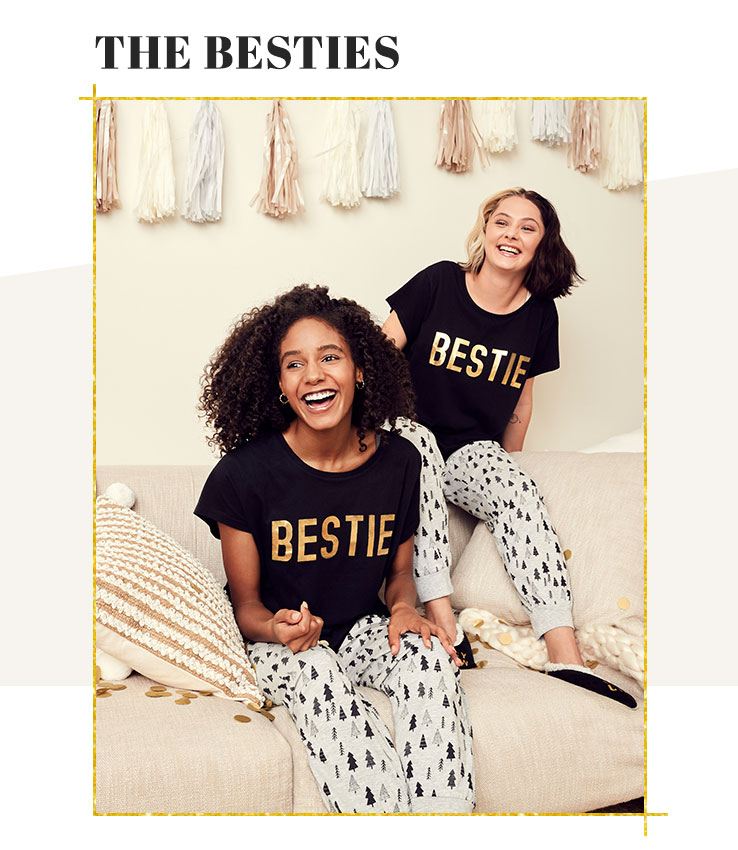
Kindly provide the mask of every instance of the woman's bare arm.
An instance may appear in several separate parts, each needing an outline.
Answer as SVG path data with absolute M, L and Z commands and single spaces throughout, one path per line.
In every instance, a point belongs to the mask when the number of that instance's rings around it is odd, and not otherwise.
M 396 312 L 392 311 L 382 327 L 382 330 L 385 334 L 395 345 L 399 350 L 403 350 L 407 343 L 407 338 Z
M 533 405 L 533 386 L 534 378 L 529 378 L 525 383 L 517 404 L 504 432 L 502 442 L 502 448 L 509 452 L 522 451 L 526 435 L 532 415 Z

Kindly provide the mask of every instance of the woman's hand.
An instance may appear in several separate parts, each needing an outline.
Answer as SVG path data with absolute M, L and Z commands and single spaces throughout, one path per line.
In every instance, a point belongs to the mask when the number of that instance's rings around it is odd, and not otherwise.
M 445 630 L 419 615 L 415 609 L 406 603 L 399 603 L 392 608 L 388 630 L 388 637 L 392 655 L 396 656 L 399 650 L 401 635 L 407 632 L 420 634 L 426 647 L 431 648 L 431 636 L 436 636 L 458 667 L 463 664 L 458 657 L 454 647 Z
M 312 615 L 306 602 L 303 602 L 300 611 L 288 609 L 281 609 L 276 612 L 272 620 L 272 630 L 275 642 L 285 645 L 295 654 L 313 647 L 318 643 L 324 622 L 322 618 Z

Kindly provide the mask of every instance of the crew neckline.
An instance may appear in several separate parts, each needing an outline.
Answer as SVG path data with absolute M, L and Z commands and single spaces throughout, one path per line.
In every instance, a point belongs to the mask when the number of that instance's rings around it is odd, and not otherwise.
M 375 463 L 376 459 L 387 443 L 386 433 L 380 428 L 375 434 L 376 445 L 374 453 L 363 463 L 353 469 L 340 472 L 333 472 L 319 469 L 310 465 L 305 461 L 291 448 L 282 432 L 278 433 L 278 441 L 283 451 L 292 461 L 296 465 L 310 474 L 328 480 L 336 480 L 354 477 L 363 473 Z
M 476 302 L 469 291 L 466 279 L 466 271 L 457 265 L 457 269 L 460 274 L 461 293 L 464 300 L 473 310 L 485 316 L 503 319 L 514 316 L 527 307 L 533 300 L 533 294 L 529 292 L 525 302 L 511 312 L 499 314 L 484 308 Z

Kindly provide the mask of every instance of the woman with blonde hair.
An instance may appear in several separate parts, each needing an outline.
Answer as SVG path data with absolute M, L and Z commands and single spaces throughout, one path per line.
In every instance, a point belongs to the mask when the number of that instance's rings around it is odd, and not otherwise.
M 425 268 L 387 299 L 392 311 L 382 329 L 407 356 L 417 399 L 417 425 L 408 425 L 402 431 L 423 453 L 421 520 L 414 547 L 414 571 L 419 597 L 430 620 L 462 639 L 448 598 L 452 590 L 446 500 L 484 521 L 493 535 L 507 571 L 530 618 L 535 635 L 546 642 L 550 674 L 633 707 L 634 699 L 585 668 L 574 634 L 569 576 L 556 535 L 536 485 L 508 454 L 522 449 L 532 413 L 534 378 L 559 367 L 558 317 L 554 299 L 568 295 L 581 278 L 572 254 L 561 237 L 559 218 L 552 204 L 535 191 L 513 187 L 485 199 L 467 241 L 467 262 L 442 261 Z

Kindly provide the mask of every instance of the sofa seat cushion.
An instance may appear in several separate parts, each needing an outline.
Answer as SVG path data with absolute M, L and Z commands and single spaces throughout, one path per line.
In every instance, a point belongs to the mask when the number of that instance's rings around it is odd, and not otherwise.
M 643 707 L 633 710 L 582 689 L 525 668 L 495 650 L 485 654 L 486 667 L 461 673 L 472 722 L 478 812 L 584 812 L 643 796 Z M 277 706 L 275 724 L 292 748 L 296 812 L 325 812 L 302 742 L 285 708 Z M 359 692 L 375 706 L 389 729 L 393 731 L 389 699 L 374 689 L 360 688 Z M 602 669 L 603 674 L 638 698 L 642 695 L 634 682 L 618 672 Z
M 151 698 L 144 694 L 154 682 L 136 673 L 124 681 L 125 689 L 112 691 L 110 697 L 96 700 L 96 813 L 201 813 L 208 812 L 247 813 L 267 812 L 274 813 L 292 812 L 292 769 L 290 747 L 271 721 L 261 715 L 247 710 L 241 703 L 201 695 L 188 705 L 175 704 L 179 695 L 170 689 L 171 697 Z M 236 714 L 248 715 L 250 722 L 241 723 L 233 719 Z

